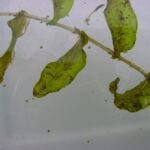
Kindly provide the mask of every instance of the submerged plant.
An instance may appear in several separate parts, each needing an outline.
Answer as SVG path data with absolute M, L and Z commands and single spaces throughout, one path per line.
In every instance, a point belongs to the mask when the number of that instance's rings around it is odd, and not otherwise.
M 121 52 L 126 52 L 132 48 L 133 48 L 134 45 L 136 40 L 137 24 L 137 18 L 132 8 L 129 0 L 107 0 L 107 5 L 104 11 L 104 14 L 108 25 L 111 32 L 114 47 L 114 51 L 113 58 L 119 58 Z
M 81 31 L 79 41 L 63 56 L 56 61 L 48 64 L 46 66 L 42 72 L 40 79 L 35 86 L 33 90 L 33 95 L 37 97 L 42 97 L 52 92 L 56 92 L 58 91 L 72 82 L 79 72 L 85 67 L 86 63 L 86 54 L 83 48 L 88 42 L 88 38 L 86 34 L 85 33 Z
M 143 69 L 127 59 L 121 56 L 122 52 L 127 52 L 135 46 L 136 40 L 136 35 L 138 28 L 138 23 L 136 15 L 130 3 L 130 0 L 108 0 L 104 12 L 105 19 L 111 34 L 114 50 L 112 50 L 91 37 L 84 32 L 86 31 L 81 31 L 78 29 L 69 27 L 69 26 L 59 23 L 59 19 L 60 20 L 68 15 L 73 7 L 73 4 L 76 2 L 73 0 L 52 0 L 53 6 L 54 15 L 52 19 L 43 18 L 36 16 L 34 16 L 24 11 L 17 13 L 0 13 L 0 15 L 11 16 L 15 16 L 15 18 L 7 22 L 12 31 L 12 39 L 9 46 L 4 55 L 0 57 L 0 81 L 2 83 L 5 72 L 12 60 L 12 56 L 18 38 L 21 37 L 26 29 L 29 22 L 28 18 L 38 20 L 44 22 L 49 26 L 56 26 L 72 32 L 79 35 L 79 38 L 72 48 L 69 49 L 67 53 L 62 56 L 57 60 L 53 62 L 49 62 L 45 67 L 42 72 L 39 79 L 33 88 L 33 95 L 38 98 L 43 97 L 53 92 L 57 92 L 70 84 L 76 77 L 79 73 L 86 65 L 86 54 L 84 50 L 84 46 L 89 42 L 93 43 L 100 48 L 105 51 L 114 58 L 116 58 L 121 61 L 122 61 L 143 75 L 146 78 L 140 84 L 127 91 L 122 94 L 117 92 L 118 86 L 120 80 L 121 79 L 117 78 L 109 84 L 109 88 L 110 92 L 114 95 L 114 103 L 116 107 L 122 110 L 126 110 L 130 112 L 136 112 L 145 108 L 150 105 L 150 74 L 144 71 Z M 88 24 L 90 16 L 105 4 L 100 4 L 102 5 L 97 6 L 95 10 L 86 18 Z
M 13 19 L 9 21 L 8 22 L 8 26 L 11 28 L 12 32 L 12 38 L 8 48 L 4 54 L 4 55 L 0 57 L 0 82 L 4 81 L 3 80 L 3 77 L 7 68 L 11 62 L 13 58 L 15 46 L 18 38 L 22 36 L 24 34 L 28 24 L 29 19 L 24 15 L 25 13 L 26 12 L 22 11 L 21 12 L 17 14 L 17 16 Z
M 149 106 L 150 104 L 150 80 L 147 79 L 141 82 L 140 83 L 140 84 L 133 88 L 129 90 L 128 90 L 122 94 L 118 93 L 117 94 L 118 85 L 120 80 L 121 79 L 117 78 L 115 80 L 111 82 L 109 88 L 111 93 L 114 94 L 114 99 L 115 97 L 114 103 L 118 108 L 124 110 L 128 110 L 130 112 L 135 112 L 145 108 Z

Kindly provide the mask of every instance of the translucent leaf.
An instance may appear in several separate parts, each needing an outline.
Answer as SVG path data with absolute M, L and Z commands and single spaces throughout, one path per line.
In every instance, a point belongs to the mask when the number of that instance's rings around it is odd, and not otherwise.
M 5 72 L 12 60 L 13 59 L 14 49 L 18 38 L 24 34 L 25 30 L 27 27 L 28 23 L 28 19 L 25 17 L 24 12 L 25 11 L 21 11 L 15 18 L 9 21 L 8 22 L 8 26 L 11 28 L 12 32 L 12 38 L 8 48 L 4 54 L 0 58 L 0 82 L 4 81 L 3 80 L 3 77 L 5 73 Z
M 149 106 L 150 104 L 150 80 L 147 80 L 147 79 L 143 81 L 138 85 L 135 87 L 131 89 L 126 91 L 122 94 L 117 93 L 117 89 L 119 81 L 119 78 L 117 78 L 117 79 L 110 83 L 110 88 L 109 86 L 111 93 L 115 94 L 114 95 L 114 99 L 115 97 L 114 103 L 118 108 L 124 110 L 128 110 L 130 112 L 136 112 L 145 108 Z
M 36 97 L 41 97 L 45 96 L 49 93 L 56 92 L 63 88 L 72 82 L 80 71 L 85 67 L 86 63 L 86 54 L 83 49 L 84 45 L 86 45 L 88 41 L 88 38 L 84 32 L 81 32 L 81 35 L 79 40 L 64 56 L 60 57 L 57 61 L 47 64 L 43 71 L 42 70 L 41 76 L 39 80 L 36 84 L 33 89 L 33 95 Z
M 132 48 L 133 48 L 134 45 L 136 40 L 137 24 L 138 24 L 136 14 L 135 16 L 134 10 L 133 10 L 129 0 L 107 0 L 107 6 L 104 11 L 104 14 L 109 28 L 111 32 L 114 48 L 114 54 L 113 58 L 119 58 L 121 52 L 126 52 Z
M 53 19 L 47 24 L 53 25 L 57 23 L 59 19 L 63 18 L 63 17 L 67 16 L 71 9 L 73 5 L 74 0 L 53 0 L 53 7 L 54 11 L 54 15 Z
M 97 6 L 88 16 L 85 20 L 85 21 L 87 24 L 88 25 L 89 25 L 90 17 L 91 19 L 92 15 L 102 7 L 105 5 L 103 4 L 101 4 Z
M 29 23 L 29 19 L 27 19 L 27 17 L 23 14 L 27 13 L 25 11 L 21 11 L 15 18 L 9 21 L 8 22 L 8 26 L 11 28 L 12 32 L 12 37 L 13 35 L 16 39 L 17 38 L 23 35 L 25 32 Z
M 117 78 L 115 80 L 110 83 L 109 88 L 110 92 L 113 94 L 115 94 L 118 88 L 118 84 L 120 80 L 121 79 Z

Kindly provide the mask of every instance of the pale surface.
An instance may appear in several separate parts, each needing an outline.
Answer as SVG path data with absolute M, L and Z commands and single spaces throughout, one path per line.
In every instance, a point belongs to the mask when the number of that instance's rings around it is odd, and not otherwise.
M 149 150 L 150 146 L 150 108 L 144 110 L 134 114 L 116 109 L 113 103 L 113 98 L 108 89 L 108 84 L 118 76 L 121 80 L 120 83 L 121 87 L 119 88 L 121 92 L 138 84 L 143 78 L 141 75 L 121 62 L 113 61 L 107 54 L 91 44 L 91 49 L 85 48 L 88 56 L 87 65 L 71 85 L 65 88 L 58 93 L 51 94 L 41 100 L 37 99 L 32 100 L 32 90 L 33 86 L 39 78 L 41 72 L 44 66 L 49 62 L 55 60 L 66 52 L 74 43 L 77 39 L 77 36 L 56 27 L 49 27 L 36 21 L 31 21 L 26 34 L 18 40 L 16 47 L 15 59 L 7 72 L 4 81 L 0 86 L 0 150 L 89 150 Z M 65 24 L 69 24 L 84 29 L 90 35 L 112 47 L 110 34 L 108 29 L 102 12 L 104 7 L 94 14 L 88 27 L 83 20 L 99 5 L 107 0 L 76 0 L 69 17 L 60 21 Z M 149 23 L 150 17 L 149 10 L 150 0 L 132 0 L 133 7 L 135 8 L 139 22 L 138 38 L 134 50 L 129 52 L 126 56 L 141 65 L 147 70 L 150 70 L 149 59 L 150 61 L 150 41 Z M 43 16 L 52 15 L 50 0 L 6 0 L 0 0 L 0 11 L 17 11 L 23 9 L 36 15 Z M 1 17 L 0 26 L 0 51 L 1 55 L 7 48 L 10 38 L 10 30 L 6 25 L 7 20 L 12 17 Z M 49 134 L 48 129 L 52 131 Z M 39 46 L 43 46 L 42 50 Z M 6 88 L 2 86 L 6 84 Z

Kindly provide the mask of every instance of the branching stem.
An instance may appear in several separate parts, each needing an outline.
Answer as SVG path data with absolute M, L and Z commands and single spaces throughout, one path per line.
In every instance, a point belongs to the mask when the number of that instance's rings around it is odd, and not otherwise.
M 127 59 L 121 56 L 118 60 L 119 60 L 125 63 L 129 66 L 131 67 L 140 73 L 146 78 L 150 78 L 150 74 L 148 73 L 139 66 Z M 113 55 L 113 50 L 104 45 L 96 40 L 89 36 L 87 37 L 89 37 L 89 41 L 100 48 L 106 52 L 111 55 Z M 31 19 L 32 19 L 42 22 L 48 23 L 49 21 L 50 20 L 46 18 L 33 15 L 26 12 L 25 13 L 24 12 L 25 16 Z M 68 26 L 63 24 L 57 23 L 56 26 L 57 26 L 73 33 L 79 34 L 78 33 L 77 31 L 76 28 L 72 28 Z M 0 12 L 0 16 L 15 16 L 20 12 Z

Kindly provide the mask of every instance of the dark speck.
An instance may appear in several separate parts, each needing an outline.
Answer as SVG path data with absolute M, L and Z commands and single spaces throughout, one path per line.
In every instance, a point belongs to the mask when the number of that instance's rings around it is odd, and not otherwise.
M 6 84 L 4 84 L 3 87 L 6 87 Z
M 52 131 L 49 129 L 46 131 L 49 133 Z
M 108 100 L 106 99 L 103 101 L 108 102 Z
M 24 101 L 28 103 L 30 101 L 27 99 Z
M 41 45 L 40 48 L 41 49 L 44 47 Z
M 91 49 L 91 46 L 88 46 L 88 49 Z
M 49 15 L 47 15 L 46 17 L 48 20 L 49 16 Z
M 87 141 L 85 142 L 89 144 L 91 141 L 89 140 L 85 140 Z

